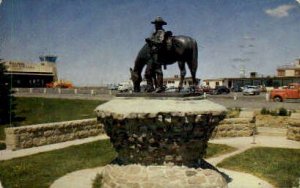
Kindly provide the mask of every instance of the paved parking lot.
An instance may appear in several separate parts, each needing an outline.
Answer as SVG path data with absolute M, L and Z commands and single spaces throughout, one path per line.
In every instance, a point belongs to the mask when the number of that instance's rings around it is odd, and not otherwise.
M 300 100 L 296 102 L 280 102 L 266 101 L 266 94 L 264 93 L 259 94 L 261 95 L 249 96 L 243 96 L 242 93 L 229 93 L 231 94 L 213 95 L 207 95 L 207 99 L 211 100 L 212 101 L 223 105 L 228 108 L 232 108 L 237 107 L 241 108 L 260 109 L 264 107 L 268 108 L 269 109 L 277 109 L 281 107 L 283 107 L 290 110 L 300 110 Z M 77 99 L 90 100 L 109 100 L 115 97 L 115 95 L 113 94 L 98 94 L 94 95 L 88 94 L 55 94 L 45 93 L 47 94 L 41 93 L 16 93 L 15 96 L 20 97 L 34 97 L 57 98 Z M 236 100 L 234 100 L 234 95 L 237 95 Z
M 231 93 L 227 95 L 208 95 L 207 98 L 208 99 L 212 101 L 223 105 L 229 108 L 239 107 L 242 108 L 260 109 L 264 107 L 265 107 L 269 109 L 277 109 L 281 107 L 283 107 L 290 110 L 300 110 L 300 100 L 295 102 L 279 102 L 267 101 L 266 98 L 266 94 L 264 93 L 259 94 L 261 95 L 249 96 L 245 96 L 241 94 L 243 93 Z M 236 95 L 238 99 L 234 100 L 234 99 L 234 95 Z

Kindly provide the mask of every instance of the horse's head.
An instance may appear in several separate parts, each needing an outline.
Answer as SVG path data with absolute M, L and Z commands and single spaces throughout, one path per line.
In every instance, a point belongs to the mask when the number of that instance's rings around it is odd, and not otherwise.
M 134 92 L 140 92 L 140 84 L 142 80 L 141 75 L 133 70 L 134 69 L 130 68 L 131 77 L 132 83 L 133 81 Z

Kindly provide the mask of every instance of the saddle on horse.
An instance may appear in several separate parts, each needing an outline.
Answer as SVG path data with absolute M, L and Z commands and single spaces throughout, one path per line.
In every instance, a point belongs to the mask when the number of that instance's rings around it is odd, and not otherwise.
M 172 47 L 172 43 L 173 33 L 170 31 L 166 31 L 164 35 L 164 41 L 163 39 L 162 43 L 156 41 L 150 38 L 146 38 L 145 40 L 147 43 L 151 48 L 151 53 L 155 54 L 159 54 L 162 55 L 171 51 Z M 161 64 L 163 65 L 165 70 L 166 70 L 166 64 Z

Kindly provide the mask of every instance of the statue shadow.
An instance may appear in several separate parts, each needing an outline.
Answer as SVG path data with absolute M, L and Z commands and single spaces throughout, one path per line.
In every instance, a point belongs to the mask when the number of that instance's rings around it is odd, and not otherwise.
M 233 179 L 225 173 L 223 172 L 222 172 L 214 166 L 208 162 L 203 159 L 201 159 L 195 166 L 191 166 L 191 167 L 196 168 L 209 169 L 213 170 L 217 172 L 225 179 L 227 183 L 231 182 Z

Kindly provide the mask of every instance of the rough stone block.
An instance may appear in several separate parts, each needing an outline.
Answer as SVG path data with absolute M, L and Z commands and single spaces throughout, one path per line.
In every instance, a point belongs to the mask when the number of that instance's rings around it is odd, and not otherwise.
M 7 128 L 5 130 L 6 136 L 6 140 L 7 148 L 10 149 L 28 148 L 30 147 L 62 142 L 79 138 L 83 138 L 91 136 L 96 136 L 96 135 L 104 133 L 103 126 L 97 122 L 96 118 L 92 118 L 94 119 L 79 120 L 63 122 L 50 123 L 34 125 L 17 127 Z
M 300 113 L 292 113 L 290 117 L 291 118 L 296 119 L 300 119 Z
M 255 117 L 255 112 L 253 111 L 241 111 L 239 117 L 242 118 L 251 118 L 251 119 Z
M 226 181 L 220 174 L 215 171 L 207 169 L 206 170 L 200 169 L 189 168 L 184 166 L 153 166 L 129 165 L 124 166 L 112 165 L 108 165 L 103 168 L 102 174 L 102 184 L 104 188 L 107 188 L 112 186 L 117 187 L 153 187 L 157 188 L 162 187 L 202 187 L 211 188 L 218 187 L 223 188 L 227 187 Z M 127 170 L 132 167 L 138 169 L 139 171 L 135 173 L 131 173 Z
M 287 132 L 287 139 L 298 141 L 300 141 L 300 127 L 297 127 L 289 126 Z

